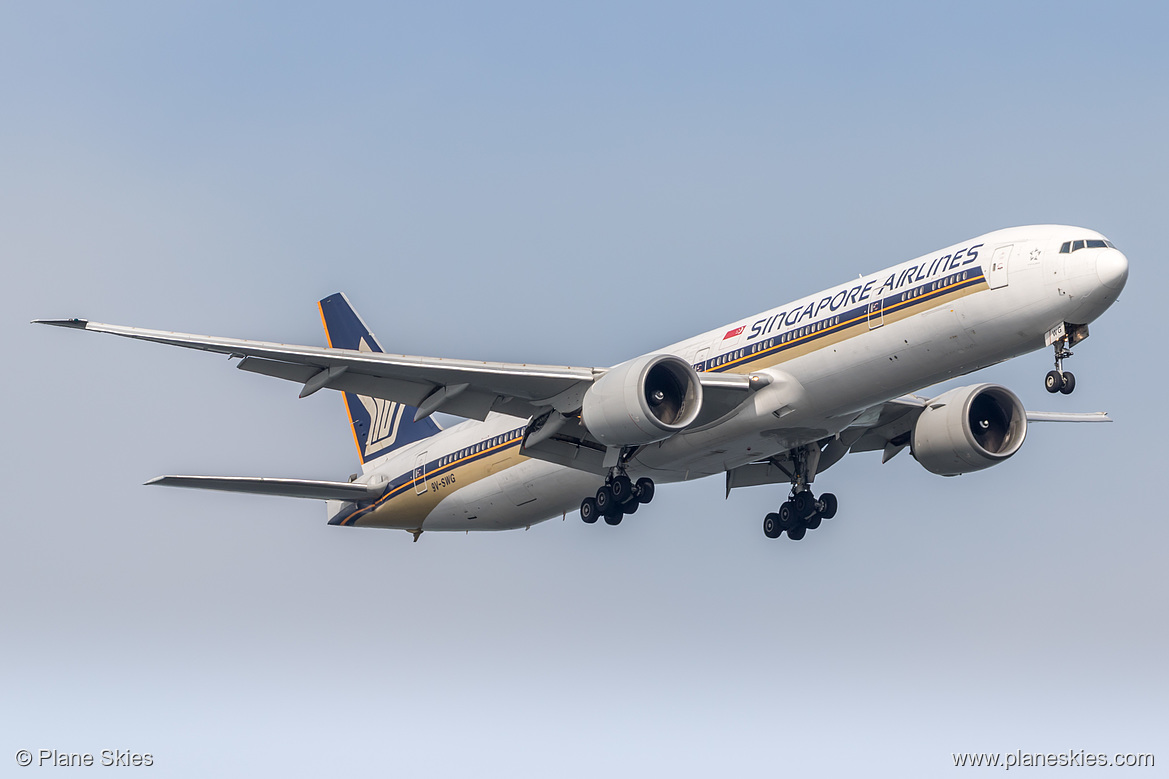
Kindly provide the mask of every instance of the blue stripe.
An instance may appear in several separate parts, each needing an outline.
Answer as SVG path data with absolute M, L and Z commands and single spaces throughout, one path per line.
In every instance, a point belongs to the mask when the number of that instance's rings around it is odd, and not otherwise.
M 768 345 L 756 353 L 719 363 L 726 355 L 718 355 L 694 366 L 699 372 L 728 372 L 736 368 L 831 335 L 843 332 L 850 328 L 868 324 L 870 305 L 879 301 L 881 308 L 873 313 L 882 316 L 924 305 L 937 298 L 975 286 L 986 280 L 980 268 L 978 274 L 963 281 L 947 285 L 916 296 L 904 301 L 900 301 L 901 293 L 872 301 L 864 306 L 855 308 L 821 321 L 839 320 L 838 324 L 785 341 L 780 340 L 806 327 L 813 327 L 817 322 L 799 327 L 785 333 L 759 342 Z

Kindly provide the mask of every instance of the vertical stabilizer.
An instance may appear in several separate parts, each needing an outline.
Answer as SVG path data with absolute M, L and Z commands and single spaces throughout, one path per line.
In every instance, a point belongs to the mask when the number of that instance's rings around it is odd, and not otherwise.
M 430 417 L 413 422 L 416 409 L 396 402 L 346 392 L 344 396 L 354 438 L 363 466 L 401 447 L 432 436 L 441 429 Z M 330 347 L 380 353 L 383 349 L 342 292 L 320 300 L 318 305 Z

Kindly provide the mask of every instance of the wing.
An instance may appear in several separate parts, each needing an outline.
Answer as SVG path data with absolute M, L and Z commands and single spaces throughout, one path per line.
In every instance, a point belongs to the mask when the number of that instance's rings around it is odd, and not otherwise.
M 399 402 L 433 413 L 437 410 L 482 421 L 491 410 L 526 418 L 549 406 L 568 412 L 580 407 L 578 398 L 603 371 L 590 368 L 517 364 L 425 357 L 275 343 L 172 332 L 98 323 L 80 319 L 35 320 L 35 323 L 74 328 L 239 357 L 238 368 L 303 384 L 302 397 L 326 388 Z
M 869 408 L 857 417 L 850 426 L 837 435 L 818 441 L 821 450 L 816 473 L 822 472 L 850 453 L 873 451 L 882 451 L 882 463 L 887 462 L 908 446 L 914 426 L 922 412 L 929 406 L 931 399 L 916 395 L 906 395 Z M 789 482 L 792 476 L 793 465 L 787 453 L 761 461 L 751 463 L 729 470 L 726 479 L 727 495 L 732 488 Z M 1104 412 L 1046 412 L 1026 411 L 1027 422 L 1063 422 L 1086 423 L 1112 422 L 1111 418 Z
M 579 411 L 585 391 L 607 370 L 603 368 L 537 365 L 427 357 L 276 343 L 173 332 L 99 323 L 81 319 L 47 319 L 33 323 L 91 331 L 242 358 L 238 369 L 301 383 L 303 397 L 325 388 L 393 401 L 418 408 L 418 419 L 438 411 L 481 421 L 492 411 L 527 419 L 554 410 L 568 415 Z M 750 394 L 752 385 L 747 375 L 699 373 L 706 401 L 712 409 L 731 409 Z
M 883 451 L 883 463 L 888 461 L 908 445 L 910 436 L 920 414 L 930 404 L 930 399 L 916 395 L 908 395 L 887 402 L 866 411 L 844 433 L 861 431 L 859 435 L 847 448 L 847 452 Z M 1111 418 L 1104 412 L 1048 412 L 1026 411 L 1027 422 L 1073 422 L 1077 423 L 1112 422 Z M 824 470 L 828 465 L 821 464 L 820 470 Z M 829 465 L 841 459 L 837 456 Z

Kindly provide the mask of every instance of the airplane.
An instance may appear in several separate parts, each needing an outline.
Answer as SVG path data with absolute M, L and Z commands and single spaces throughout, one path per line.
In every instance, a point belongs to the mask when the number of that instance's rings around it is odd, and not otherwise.
M 763 519 L 765 536 L 797 541 L 838 513 L 836 495 L 813 493 L 814 479 L 849 453 L 881 451 L 883 463 L 907 448 L 924 469 L 944 477 L 976 472 L 1004 462 L 1020 450 L 1031 422 L 1110 422 L 1106 413 L 1028 412 L 1011 389 L 981 382 L 925 397 L 921 389 L 1048 346 L 1054 349 L 1054 368 L 1043 379 L 1049 393 L 1071 394 L 1077 381 L 1063 363 L 1089 334 L 1088 326 L 1116 301 L 1128 278 L 1128 258 L 1099 232 L 1073 226 L 1036 225 L 994 231 L 720 327 L 608 368 L 499 363 L 387 353 L 342 293 L 326 297 L 317 304 L 329 347 L 291 345 L 108 325 L 79 319 L 33 321 L 229 355 L 241 370 L 299 383 L 303 398 L 325 388 L 342 392 L 363 470 L 344 481 L 256 477 L 164 475 L 149 484 L 326 500 L 329 525 L 402 529 L 411 533 L 518 529 L 578 510 L 583 522 L 617 525 L 653 499 L 656 485 L 724 474 L 726 490 L 777 483 L 790 486 L 788 497 Z M 443 430 L 431 416 L 440 411 L 466 420 Z

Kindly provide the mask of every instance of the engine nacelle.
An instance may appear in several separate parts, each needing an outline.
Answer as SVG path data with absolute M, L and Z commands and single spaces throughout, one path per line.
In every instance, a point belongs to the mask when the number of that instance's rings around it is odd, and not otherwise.
M 680 357 L 666 353 L 640 357 L 610 369 L 588 389 L 583 399 L 582 419 L 589 432 L 599 441 L 607 446 L 625 446 L 652 443 L 665 439 L 690 425 L 698 416 L 702 400 L 702 387 L 692 366 Z
M 1027 428 L 1026 412 L 1019 398 L 1007 388 L 992 384 L 981 384 L 951 390 L 931 400 L 918 419 L 912 432 L 911 451 L 920 464 L 932 473 L 945 476 L 952 476 L 981 470 L 1002 462 L 1018 451 L 1024 440 Z

